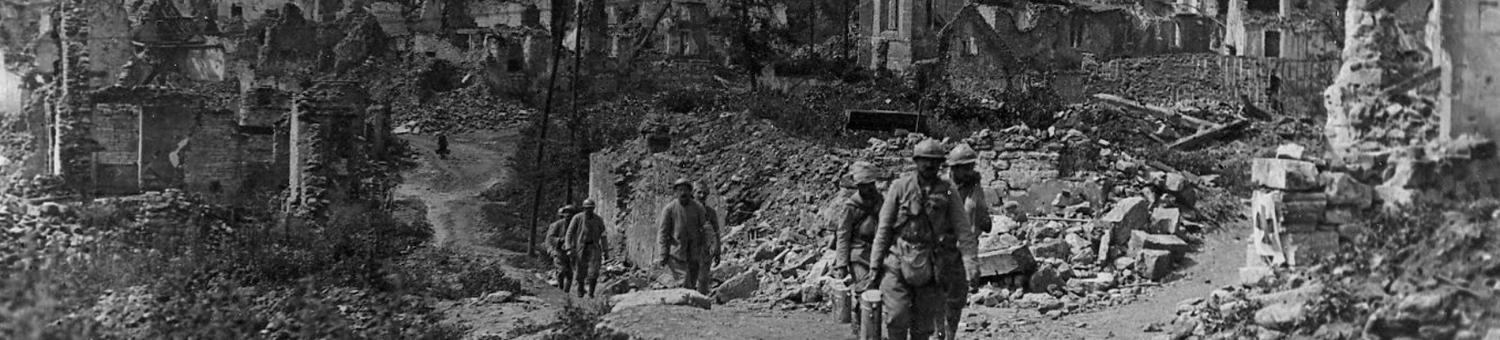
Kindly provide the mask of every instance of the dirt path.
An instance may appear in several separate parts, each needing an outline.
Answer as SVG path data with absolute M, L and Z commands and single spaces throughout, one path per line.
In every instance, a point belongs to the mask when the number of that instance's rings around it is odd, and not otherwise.
M 1021 338 L 1054 339 L 1145 339 L 1156 335 L 1142 331 L 1147 324 L 1170 321 L 1180 300 L 1206 296 L 1214 289 L 1235 282 L 1235 270 L 1243 258 L 1236 235 L 1243 234 L 1238 228 L 1207 235 L 1202 250 L 1189 256 L 1194 263 L 1178 272 L 1179 277 L 1161 287 L 1150 289 L 1134 303 L 1051 320 L 1033 310 L 981 307 L 970 307 L 964 322 L 978 326 L 960 336 L 965 339 Z M 434 245 L 468 255 L 504 261 L 522 254 L 483 244 L 490 232 L 481 211 L 486 202 L 477 195 L 485 188 L 510 178 L 503 161 L 513 152 L 519 136 L 513 131 L 450 136 L 451 155 L 445 160 L 434 156 L 435 138 L 431 136 L 404 136 L 420 154 L 420 167 L 408 173 L 405 183 L 397 189 L 397 198 L 422 200 L 428 208 L 427 218 L 435 228 Z M 606 318 L 637 339 L 665 339 L 688 335 L 729 339 L 823 339 L 852 338 L 846 325 L 835 324 L 832 315 L 803 311 L 794 312 L 750 309 L 736 306 L 717 306 L 709 312 L 666 308 L 647 308 Z M 523 281 L 533 296 L 508 303 L 490 304 L 470 300 L 441 302 L 438 307 L 453 321 L 473 327 L 467 339 L 489 336 L 509 337 L 528 334 L 528 330 L 556 322 L 557 311 L 571 298 L 524 269 L 506 266 L 507 274 Z
M 467 339 L 475 339 L 487 336 L 505 337 L 528 334 L 556 321 L 557 313 L 568 297 L 559 290 L 547 284 L 528 271 L 508 265 L 512 258 L 526 255 L 484 244 L 492 230 L 482 215 L 482 209 L 487 203 L 479 195 L 485 188 L 509 179 L 510 173 L 504 162 L 514 152 L 520 136 L 512 131 L 484 132 L 449 136 L 449 146 L 452 152 L 445 160 L 434 155 L 436 137 L 426 135 L 402 135 L 418 153 L 417 162 L 422 165 L 405 174 L 405 182 L 396 189 L 396 198 L 421 200 L 427 206 L 427 219 L 434 228 L 433 246 L 451 249 L 461 256 L 471 256 L 501 264 L 508 276 L 522 281 L 524 287 L 532 296 L 518 298 L 506 303 L 485 303 L 477 300 L 443 301 L 438 304 L 449 320 L 472 327 Z

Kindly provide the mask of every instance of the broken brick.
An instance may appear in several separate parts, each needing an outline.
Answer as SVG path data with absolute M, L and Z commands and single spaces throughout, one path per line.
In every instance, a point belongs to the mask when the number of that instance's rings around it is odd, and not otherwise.
M 752 296 L 759 288 L 761 272 L 757 269 L 752 269 L 738 275 L 722 284 L 713 291 L 713 298 L 722 303 L 733 300 Z
M 1281 190 L 1303 191 L 1316 188 L 1318 181 L 1318 172 L 1314 163 L 1296 160 L 1267 158 L 1257 158 L 1252 161 L 1252 182 L 1265 187 Z

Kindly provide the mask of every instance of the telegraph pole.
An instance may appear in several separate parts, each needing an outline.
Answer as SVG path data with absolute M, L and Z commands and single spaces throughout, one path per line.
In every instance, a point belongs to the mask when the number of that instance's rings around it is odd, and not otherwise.
M 561 38 L 558 34 L 565 28 L 565 24 L 554 19 L 565 16 L 554 15 L 553 30 L 553 47 L 543 111 L 539 121 L 540 125 L 539 137 L 537 143 L 535 163 L 538 167 L 542 165 L 545 145 L 547 144 L 547 133 L 550 122 L 550 116 L 557 73 L 557 65 L 560 61 L 560 51 L 562 47 Z M 534 193 L 533 205 L 528 242 L 528 255 L 536 255 L 537 231 L 542 191 L 546 181 L 545 174 L 537 177 Z

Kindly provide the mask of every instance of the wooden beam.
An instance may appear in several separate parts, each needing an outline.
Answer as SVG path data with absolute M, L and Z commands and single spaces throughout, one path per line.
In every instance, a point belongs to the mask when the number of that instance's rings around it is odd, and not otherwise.
M 1423 85 L 1438 78 L 1441 74 L 1441 68 L 1435 67 L 1423 71 L 1415 75 L 1411 78 L 1402 81 L 1385 88 L 1380 91 L 1380 96 L 1390 96 L 1401 93 L 1407 92 Z
M 1181 114 L 1171 109 L 1158 106 L 1142 104 L 1138 102 L 1113 95 L 1107 94 L 1095 94 L 1093 97 L 1108 104 L 1124 109 L 1142 113 L 1153 116 L 1177 127 L 1193 130 L 1200 130 L 1217 126 L 1214 123 L 1200 119 Z
M 1182 149 L 1195 147 L 1207 141 L 1219 138 L 1235 129 L 1248 125 L 1248 121 L 1244 119 L 1240 119 L 1233 122 L 1200 131 L 1194 135 L 1178 140 L 1167 146 L 1171 149 Z

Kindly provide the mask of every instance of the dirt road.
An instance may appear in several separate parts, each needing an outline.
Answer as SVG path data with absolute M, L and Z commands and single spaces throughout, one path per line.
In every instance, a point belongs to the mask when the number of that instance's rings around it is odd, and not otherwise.
M 1242 254 L 1234 236 L 1241 232 L 1234 228 L 1207 236 L 1202 250 L 1189 256 L 1194 263 L 1177 274 L 1181 276 L 1159 288 L 1149 289 L 1137 302 L 1052 320 L 1032 310 L 978 307 L 970 308 L 964 321 L 974 330 L 960 335 L 966 339 L 1018 338 L 1075 339 L 1145 339 L 1155 335 L 1142 330 L 1147 324 L 1171 320 L 1179 301 L 1205 296 L 1215 288 L 1233 283 Z M 397 189 L 398 198 L 423 200 L 428 209 L 428 219 L 435 228 L 434 244 L 466 255 L 505 261 L 525 255 L 483 244 L 491 230 L 480 213 L 485 203 L 478 195 L 483 189 L 510 177 L 503 161 L 513 152 L 519 136 L 513 131 L 450 136 L 451 156 L 440 160 L 433 152 L 436 140 L 431 136 L 403 136 L 419 152 L 420 167 L 408 173 L 405 183 Z M 620 330 L 638 339 L 669 338 L 686 335 L 731 339 L 813 339 L 852 338 L 846 326 L 835 323 L 831 315 L 802 311 L 758 310 L 732 306 L 715 306 L 715 310 L 694 312 L 669 307 L 647 308 L 606 318 Z M 557 312 L 570 298 L 524 269 L 506 266 L 507 275 L 522 280 L 535 297 L 509 303 L 489 304 L 472 301 L 444 301 L 438 306 L 454 321 L 473 327 L 469 339 L 490 335 L 506 337 L 528 334 L 528 330 L 555 322 Z
M 434 230 L 433 246 L 451 249 L 459 256 L 470 256 L 501 265 L 508 276 L 523 281 L 523 287 L 534 296 L 515 299 L 508 303 L 485 303 L 473 300 L 441 301 L 438 306 L 451 321 L 473 327 L 467 338 L 474 339 L 489 336 L 509 337 L 528 334 L 556 321 L 558 312 L 568 298 L 562 291 L 547 284 L 526 270 L 508 265 L 512 259 L 524 255 L 484 244 L 493 229 L 484 219 L 481 211 L 486 203 L 479 195 L 485 188 L 509 179 L 510 173 L 504 162 L 514 152 L 520 136 L 514 130 L 497 132 L 483 132 L 449 136 L 451 154 L 444 160 L 434 154 L 436 137 L 424 135 L 402 135 L 418 153 L 417 162 L 422 165 L 405 174 L 405 182 L 395 190 L 398 199 L 415 199 L 424 202 L 427 208 L 427 218 Z

